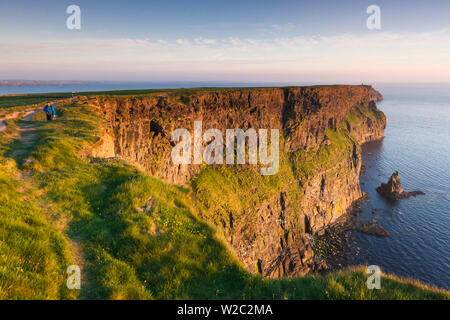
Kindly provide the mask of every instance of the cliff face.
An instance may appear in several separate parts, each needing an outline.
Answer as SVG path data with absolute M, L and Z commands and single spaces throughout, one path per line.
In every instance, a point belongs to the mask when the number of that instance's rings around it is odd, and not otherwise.
M 183 184 L 190 183 L 202 217 L 217 226 L 236 255 L 250 272 L 258 272 L 272 277 L 303 273 L 318 267 L 305 233 L 315 233 L 346 212 L 353 202 L 363 196 L 358 182 L 361 164 L 360 144 L 383 137 L 386 121 L 383 113 L 376 108 L 375 101 L 381 100 L 381 95 L 369 86 L 326 86 L 322 87 L 309 87 L 207 90 L 174 91 L 138 97 L 96 97 L 99 112 L 103 113 L 107 124 L 104 137 L 91 151 L 92 155 L 118 156 L 139 166 L 153 175 L 171 183 Z M 271 176 L 261 176 L 257 168 L 249 165 L 237 166 L 174 165 L 170 157 L 172 148 L 170 137 L 173 130 L 183 127 L 193 133 L 193 122 L 202 120 L 204 130 L 217 127 L 225 136 L 225 129 L 280 129 L 280 168 L 278 174 Z

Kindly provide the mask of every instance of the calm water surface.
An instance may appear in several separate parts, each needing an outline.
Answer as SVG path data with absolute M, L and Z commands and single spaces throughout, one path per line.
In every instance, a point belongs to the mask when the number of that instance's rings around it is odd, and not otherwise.
M 362 206 L 363 211 L 358 218 L 363 222 L 373 218 L 391 233 L 390 237 L 379 238 L 352 231 L 351 238 L 353 242 L 352 251 L 349 255 L 349 264 L 372 264 L 380 266 L 383 271 L 405 277 L 411 277 L 442 288 L 450 289 L 450 86 L 375 86 L 384 96 L 385 100 L 377 105 L 386 114 L 388 124 L 383 141 L 366 144 L 363 148 L 363 164 L 367 170 L 361 174 L 362 188 L 370 198 Z M 403 188 L 407 191 L 422 190 L 426 195 L 398 201 L 389 201 L 379 196 L 375 189 L 382 182 L 386 182 L 392 173 L 398 169 Z M 374 208 L 378 209 L 372 214 Z
M 83 84 L 57 85 L 27 86 L 0 86 L 0 95 L 11 94 L 39 93 L 68 92 L 108 91 L 111 90 L 129 90 L 152 89 L 181 88 L 210 87 L 241 87 L 264 86 L 281 86 L 289 84 L 278 83 L 274 83 L 224 82 L 203 82 L 195 81 L 189 82 L 185 81 L 175 82 L 112 82 L 85 83 Z

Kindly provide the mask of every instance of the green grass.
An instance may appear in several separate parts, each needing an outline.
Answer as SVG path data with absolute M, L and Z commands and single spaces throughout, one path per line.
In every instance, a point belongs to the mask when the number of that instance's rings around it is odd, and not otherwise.
M 280 157 L 279 170 L 277 174 L 264 176 L 261 175 L 258 167 L 234 165 L 223 165 L 212 167 L 205 167 L 196 178 L 193 179 L 192 184 L 193 191 L 199 208 L 201 217 L 214 225 L 220 230 L 223 222 L 229 223 L 229 219 L 230 213 L 237 224 L 240 218 L 248 219 L 250 215 L 256 222 L 257 218 L 255 209 L 264 201 L 268 199 L 275 194 L 279 195 L 280 192 L 286 192 L 290 199 L 300 199 L 302 190 L 296 181 L 293 169 L 286 153 L 280 150 Z M 280 143 L 281 148 L 284 144 Z
M 298 150 L 289 154 L 289 158 L 292 164 L 295 178 L 299 180 L 301 185 L 305 184 L 307 180 L 326 170 L 334 167 L 337 163 L 346 162 L 353 152 L 353 148 L 360 148 L 357 144 L 345 129 L 341 128 L 335 130 L 327 129 L 325 139 L 328 143 L 322 143 L 319 147 L 315 147 L 308 150 Z
M 372 121 L 383 120 L 386 116 L 379 110 L 374 106 L 366 105 L 361 105 L 357 107 L 352 109 L 347 115 L 344 120 L 345 124 L 348 126 L 346 127 L 353 126 L 357 126 L 363 119 L 368 118 L 372 120 Z
M 303 185 L 310 179 L 324 171 L 334 167 L 338 162 L 343 162 L 342 170 L 348 169 L 348 159 L 357 145 L 345 129 L 341 128 L 337 130 L 327 130 L 325 139 L 328 140 L 328 144 L 323 144 L 319 147 L 287 153 L 282 149 L 284 144 L 280 141 L 280 166 L 277 175 L 261 176 L 258 168 L 247 166 L 234 166 L 224 165 L 204 168 L 192 183 L 193 191 L 201 209 L 201 217 L 213 224 L 220 230 L 223 223 L 229 224 L 229 215 L 232 214 L 236 222 L 244 214 L 246 219 L 250 215 L 257 221 L 256 210 L 262 202 L 281 192 L 286 192 L 288 198 L 297 200 L 291 201 L 292 205 L 298 204 L 303 195 Z M 300 207 L 293 211 L 300 212 Z
M 26 106 L 44 103 L 45 102 L 52 101 L 60 99 L 69 98 L 71 94 L 69 93 L 50 93 L 46 94 L 37 94 L 15 95 L 8 95 L 0 96 L 0 108 L 7 108 L 19 106 Z
M 274 280 L 247 273 L 235 259 L 214 228 L 201 219 L 206 210 L 234 209 L 237 213 L 255 201 L 268 195 L 271 191 L 286 187 L 284 179 L 269 177 L 261 178 L 258 172 L 237 167 L 207 168 L 193 184 L 193 190 L 165 183 L 140 171 L 118 159 L 84 159 L 78 155 L 80 150 L 94 141 L 101 121 L 87 105 L 58 110 L 58 119 L 50 122 L 36 120 L 36 141 L 25 156 L 32 161 L 20 161 L 18 170 L 14 160 L 3 156 L 0 168 L 0 254 L 0 298 L 7 299 L 39 298 L 50 299 L 90 298 L 97 299 L 355 299 L 448 299 L 450 294 L 411 281 L 383 275 L 381 290 L 371 291 L 366 288 L 366 277 L 363 267 L 322 276 L 312 276 Z M 71 246 L 72 241 L 78 243 L 82 250 L 79 260 L 83 261 L 82 288 L 81 292 L 65 290 L 66 268 L 76 260 L 77 254 Z M 280 170 L 282 177 L 293 177 L 294 173 L 289 159 L 282 159 Z M 331 132 L 329 139 L 346 148 L 347 142 L 342 136 L 333 137 Z M 31 172 L 27 183 L 18 180 L 18 173 Z M 255 195 L 243 195 L 241 188 L 253 187 Z M 14 149 L 14 143 L 7 140 L 0 140 L 6 149 Z M 200 199 L 196 203 L 189 195 L 194 191 Z M 208 191 L 214 201 L 207 202 Z M 218 196 L 225 191 L 225 199 Z
M 77 97 L 98 96 L 133 96 L 154 95 L 163 94 L 179 98 L 179 101 L 185 104 L 189 103 L 189 96 L 200 91 L 211 91 L 238 90 L 238 88 L 191 88 L 187 89 L 154 89 L 132 90 L 95 91 L 80 92 L 75 94 Z M 50 101 L 54 101 L 60 99 L 66 99 L 71 97 L 71 93 L 67 92 L 61 92 L 59 93 L 50 93 L 26 94 L 6 95 L 0 96 L 0 108 L 7 108 L 19 106 L 25 106 L 39 104 Z
M 186 105 L 190 103 L 190 96 L 196 93 L 203 92 L 233 92 L 247 90 L 260 90 L 274 87 L 201 87 L 197 88 L 187 88 L 165 89 L 146 89 L 124 90 L 96 91 L 79 92 L 74 95 L 83 97 L 94 96 L 138 96 L 149 95 L 156 96 L 161 95 L 171 97 Z M 71 97 L 71 92 L 60 92 L 58 93 L 44 93 L 30 94 L 0 95 L 0 108 L 6 108 L 18 106 L 23 106 L 35 104 L 39 104 L 50 101 L 61 99 L 66 99 Z M 314 88 L 327 87 L 334 88 L 346 85 L 317 85 L 315 86 L 300 86 L 303 88 Z M 288 87 L 279 87 L 282 88 L 295 88 L 292 86 Z
M 25 199 L 36 190 L 19 189 L 24 187 L 22 183 L 18 181 L 18 171 L 13 160 L 2 158 L 0 162 L 0 290 L 0 299 L 69 299 L 75 297 L 75 293 L 66 289 L 64 283 L 66 266 L 70 265 L 70 255 L 65 237 L 51 224 L 49 215 L 42 207 L 42 203 Z

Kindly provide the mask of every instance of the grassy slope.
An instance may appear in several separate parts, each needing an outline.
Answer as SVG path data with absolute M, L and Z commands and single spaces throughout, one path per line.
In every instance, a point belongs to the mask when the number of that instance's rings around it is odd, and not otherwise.
M 361 119 L 368 118 L 375 122 L 378 120 L 382 120 L 386 116 L 381 111 L 375 108 L 367 106 L 362 105 L 352 109 L 348 114 L 344 120 L 345 124 L 348 126 L 356 126 L 361 123 Z
M 69 253 L 65 238 L 49 221 L 48 216 L 41 207 L 39 203 L 24 200 L 32 191 L 21 192 L 18 188 L 22 184 L 17 180 L 15 162 L 2 159 L 0 166 L 0 293 L 0 299 L 24 299 L 31 298 L 42 299 L 65 298 L 75 297 L 74 293 L 70 293 L 64 286 L 65 274 L 64 265 L 68 265 L 68 259 Z
M 365 286 L 366 275 L 361 267 L 325 276 L 309 276 L 292 279 L 271 280 L 247 274 L 216 235 L 215 230 L 198 218 L 198 212 L 186 189 L 165 183 L 145 174 L 118 160 L 83 159 L 76 154 L 85 145 L 94 141 L 99 119 L 85 106 L 58 110 L 58 120 L 51 122 L 35 121 L 38 128 L 36 142 L 27 155 L 34 161 L 27 164 L 19 160 L 20 170 L 15 168 L 14 161 L 3 156 L 0 168 L 1 189 L 0 224 L 0 252 L 3 257 L 0 261 L 0 298 L 73 298 L 76 293 L 65 289 L 65 268 L 76 260 L 74 252 L 69 250 L 71 241 L 81 244 L 84 263 L 81 291 L 77 298 L 103 298 L 170 299 L 174 298 L 299 299 L 422 299 L 426 298 L 449 299 L 449 294 L 409 281 L 403 281 L 391 276 L 383 276 L 382 290 L 370 291 Z M 17 181 L 16 173 L 30 171 L 31 177 L 26 191 L 22 190 L 23 181 Z M 2 139 L 6 153 L 16 145 Z M 277 187 L 270 183 L 262 189 Z

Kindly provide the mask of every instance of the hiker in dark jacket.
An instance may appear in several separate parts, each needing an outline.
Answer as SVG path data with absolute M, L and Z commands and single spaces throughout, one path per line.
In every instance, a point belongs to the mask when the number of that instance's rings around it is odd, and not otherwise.
M 55 110 L 53 106 L 48 102 L 46 106 L 44 107 L 43 111 L 46 113 L 47 121 L 49 121 L 53 119 L 55 115 Z

